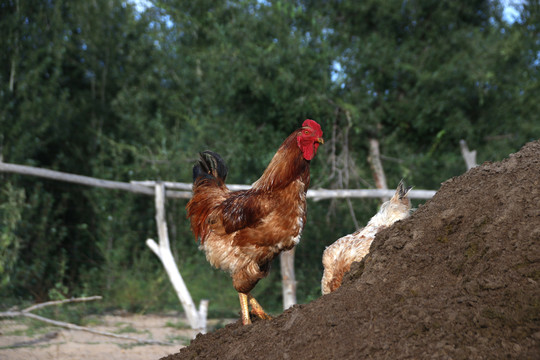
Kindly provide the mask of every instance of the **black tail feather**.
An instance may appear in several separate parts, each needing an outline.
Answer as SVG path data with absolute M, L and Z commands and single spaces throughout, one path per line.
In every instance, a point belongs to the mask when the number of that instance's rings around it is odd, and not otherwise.
M 200 157 L 197 163 L 193 168 L 193 181 L 196 182 L 200 177 L 210 179 L 214 178 L 219 179 L 225 182 L 228 173 L 228 169 L 224 161 L 218 153 L 207 150 L 200 153 L 199 154 Z

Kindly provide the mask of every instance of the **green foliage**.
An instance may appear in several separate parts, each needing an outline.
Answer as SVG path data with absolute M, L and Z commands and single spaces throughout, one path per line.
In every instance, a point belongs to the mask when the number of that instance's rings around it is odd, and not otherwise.
M 15 231 L 22 218 L 22 209 L 24 202 L 24 191 L 14 189 L 11 183 L 7 183 L 0 196 L 0 222 L 2 226 L 0 229 L 0 290 L 6 286 L 10 280 L 10 274 L 14 264 L 17 259 L 21 241 L 19 237 L 16 235 Z
M 199 150 L 211 149 L 222 154 L 228 165 L 230 183 L 253 183 L 260 175 L 285 137 L 307 117 L 321 122 L 326 142 L 312 162 L 312 187 L 347 188 L 374 187 L 368 162 L 368 138 L 379 139 L 388 185 L 394 187 L 402 177 L 417 189 L 437 189 L 441 182 L 466 170 L 457 145 L 462 138 L 478 153 L 478 162 L 500 160 L 538 136 L 540 105 L 538 24 L 540 12 L 535 2 L 524 3 L 517 23 L 504 22 L 498 1 L 287 1 L 156 1 L 144 12 L 137 12 L 131 3 L 118 0 L 25 2 L 0 0 L 0 49 L 0 149 L 3 160 L 117 181 L 148 180 L 191 181 L 191 168 Z M 99 294 L 104 296 L 103 306 L 141 312 L 180 307 L 158 259 L 145 245 L 146 238 L 156 238 L 153 198 L 16 175 L 0 173 L 0 286 L 3 304 Z M 295 256 L 299 303 L 319 297 L 322 250 L 338 238 L 355 230 L 353 212 L 360 227 L 376 212 L 378 200 L 327 200 L 308 203 L 308 221 Z M 168 200 L 167 207 L 169 234 L 177 262 L 195 302 L 210 299 L 209 315 L 237 315 L 239 303 L 228 275 L 210 267 L 197 247 L 186 220 L 185 200 Z M 281 282 L 277 261 L 269 277 L 261 281 L 253 293 L 269 311 L 281 312 Z

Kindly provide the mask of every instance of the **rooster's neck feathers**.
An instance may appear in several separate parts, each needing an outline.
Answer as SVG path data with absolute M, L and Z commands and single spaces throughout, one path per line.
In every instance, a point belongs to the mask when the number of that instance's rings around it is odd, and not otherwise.
M 304 159 L 302 153 L 297 144 L 296 140 L 297 132 L 293 132 L 282 144 L 274 156 L 262 175 L 253 185 L 253 190 L 261 190 L 265 191 L 272 190 L 276 190 L 284 188 L 294 181 L 299 179 L 306 184 L 306 192 L 309 185 L 309 161 Z

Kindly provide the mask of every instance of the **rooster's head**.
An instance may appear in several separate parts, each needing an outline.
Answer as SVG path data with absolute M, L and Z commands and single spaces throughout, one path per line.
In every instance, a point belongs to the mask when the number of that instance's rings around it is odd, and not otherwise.
M 306 160 L 311 160 L 315 155 L 317 151 L 319 145 L 324 143 L 323 137 L 323 133 L 319 124 L 313 120 L 309 119 L 306 119 L 297 135 L 297 142 L 298 146 L 302 152 L 303 156 Z

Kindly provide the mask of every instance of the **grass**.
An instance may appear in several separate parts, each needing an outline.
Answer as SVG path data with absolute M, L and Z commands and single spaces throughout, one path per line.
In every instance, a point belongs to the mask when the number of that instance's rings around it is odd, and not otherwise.
M 18 317 L 20 318 L 12 318 L 10 321 L 14 321 L 17 325 L 21 325 L 25 328 L 19 328 L 14 330 L 8 331 L 2 331 L 2 335 L 7 336 L 25 336 L 32 337 L 36 335 L 41 335 L 51 330 L 52 326 L 43 322 L 31 319 Z M 5 329 L 4 325 L 1 327 Z
M 187 329 L 191 329 L 191 327 L 189 325 L 182 321 L 170 322 L 172 321 L 167 321 L 165 326 L 168 327 L 170 327 L 179 330 Z
M 183 345 L 189 345 L 191 338 L 187 336 L 177 335 L 167 335 L 165 341 L 172 343 L 177 343 Z
M 83 326 L 92 327 L 103 325 L 105 325 L 105 321 L 97 316 L 96 315 L 92 315 L 83 318 L 82 321 Z
M 114 327 L 119 327 L 119 329 L 114 331 L 114 333 L 119 334 L 136 333 L 140 333 L 142 332 L 134 328 L 132 324 L 121 322 L 115 323 Z

